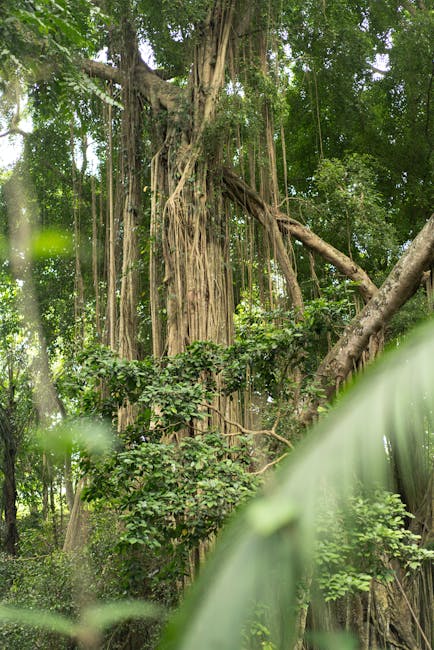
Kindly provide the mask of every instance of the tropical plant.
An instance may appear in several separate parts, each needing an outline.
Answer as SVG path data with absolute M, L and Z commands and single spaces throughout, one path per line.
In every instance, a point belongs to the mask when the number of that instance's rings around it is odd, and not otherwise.
M 392 338 L 401 337 L 433 307 L 434 218 L 432 211 L 433 129 L 432 0 L 291 1 L 227 0 L 97 0 L 20 0 L 0 6 L 0 136 L 23 140 L 23 158 L 13 171 L 0 174 L 1 259 L 7 278 L 5 295 L 18 289 L 31 344 L 14 367 L 25 380 L 19 392 L 6 373 L 12 349 L 10 336 L 0 350 L 3 403 L 16 392 L 2 420 L 3 465 L 8 491 L 6 548 L 16 552 L 16 532 L 23 533 L 21 553 L 59 548 L 67 519 L 65 554 L 83 543 L 81 488 L 106 515 L 121 514 L 125 529 L 117 530 L 123 557 L 117 592 L 174 603 L 192 577 L 210 537 L 261 474 L 293 451 L 310 421 L 322 413 L 350 376 L 364 368 Z M 327 521 L 318 521 L 320 575 L 302 574 L 298 596 L 297 624 L 314 632 L 336 614 L 341 628 L 352 628 L 363 648 L 375 643 L 414 649 L 416 617 L 425 633 L 430 629 L 431 584 L 424 568 L 420 578 L 388 582 L 390 562 L 417 566 L 420 560 L 412 535 L 426 534 L 427 454 L 414 433 L 414 486 L 408 484 L 403 452 L 392 429 L 379 449 L 392 469 L 393 481 L 373 491 L 362 483 L 349 501 L 326 483 L 321 496 Z M 66 423 L 84 412 L 112 421 L 116 442 L 111 458 L 97 461 L 90 457 L 92 435 Z M 241 637 L 247 646 L 279 644 L 268 603 L 257 602 L 245 622 Z M 44 433 L 42 450 L 29 429 L 16 426 L 24 402 Z M 33 132 L 22 124 L 24 114 L 31 115 Z M 16 523 L 16 494 L 21 514 Z
M 360 482 L 367 489 L 390 485 L 394 462 L 398 461 L 406 491 L 412 494 L 417 480 L 423 480 L 428 498 L 432 481 L 433 455 L 434 372 L 431 360 L 434 354 L 433 324 L 429 323 L 414 334 L 402 348 L 386 356 L 341 398 L 333 410 L 317 424 L 311 434 L 269 480 L 262 495 L 249 504 L 226 531 L 183 606 L 168 628 L 160 647 L 165 649 L 190 650 L 206 648 L 240 649 L 247 625 L 254 619 L 257 606 L 267 613 L 267 627 L 276 648 L 288 648 L 299 642 L 300 611 L 308 603 L 310 608 L 320 607 L 310 586 L 313 574 L 315 549 L 321 548 L 324 527 L 319 525 L 326 500 L 328 519 L 338 518 L 339 507 L 354 499 Z M 391 589 L 402 596 L 395 601 L 396 611 L 390 612 L 391 623 L 400 634 L 415 635 L 404 640 L 408 647 L 430 648 L 432 642 L 423 631 L 412 603 L 403 597 L 402 583 L 413 578 L 403 570 L 390 565 Z M 432 542 L 432 522 L 428 503 L 423 543 Z M 425 573 L 430 581 L 433 551 L 424 550 L 419 558 L 426 563 Z M 415 476 L 415 463 L 420 454 L 424 455 L 423 478 Z M 376 598 L 376 579 L 370 583 L 371 597 Z M 391 641 L 385 628 L 383 641 L 387 646 Z M 394 452 L 386 442 L 393 439 Z M 410 632 L 404 622 L 411 620 Z M 432 607 L 432 591 L 427 608 Z M 331 647 L 326 640 L 321 647 Z

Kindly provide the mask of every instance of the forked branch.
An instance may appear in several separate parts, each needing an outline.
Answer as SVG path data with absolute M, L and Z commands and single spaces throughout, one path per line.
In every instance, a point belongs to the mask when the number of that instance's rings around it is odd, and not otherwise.
M 277 464 L 287 456 L 289 452 L 286 452 L 280 456 L 276 459 L 273 460 L 268 463 L 258 471 L 252 472 L 252 475 L 260 475 L 262 474 L 271 467 Z
M 252 430 L 245 427 L 239 423 L 229 419 L 217 408 L 211 404 L 205 402 L 202 406 L 218 414 L 224 423 L 237 429 L 237 431 L 228 433 L 221 434 L 226 437 L 230 437 L 238 435 L 250 435 L 254 436 L 261 435 L 269 436 L 279 441 L 291 449 L 293 449 L 293 444 L 286 438 L 277 433 L 277 429 L 280 419 L 280 415 L 278 415 L 271 429 Z

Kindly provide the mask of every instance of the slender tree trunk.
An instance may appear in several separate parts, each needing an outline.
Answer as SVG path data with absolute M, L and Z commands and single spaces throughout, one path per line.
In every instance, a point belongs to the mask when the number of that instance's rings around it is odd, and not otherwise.
M 74 490 L 72 476 L 71 455 L 68 451 L 65 455 L 64 470 L 64 477 L 65 489 L 66 501 L 68 508 L 69 512 L 71 512 L 73 507 L 74 501 Z
M 49 489 L 50 508 L 52 529 L 53 533 L 53 539 L 55 548 L 58 548 L 59 543 L 58 534 L 58 528 L 56 518 L 55 492 L 55 490 L 53 478 L 51 478 Z
M 116 252 L 115 248 L 116 240 L 114 205 L 113 178 L 113 142 L 112 119 L 112 108 L 109 104 L 107 111 L 107 128 L 108 132 L 107 153 L 107 192 L 108 196 L 107 217 L 107 228 L 106 230 L 108 239 L 107 256 L 107 307 L 106 330 L 108 344 L 114 351 L 116 348 L 116 333 L 117 315 L 116 292 Z
M 17 449 L 11 416 L 12 414 L 1 408 L 0 411 L 0 434 L 3 444 L 3 471 L 4 475 L 3 490 L 3 502 L 5 518 L 6 533 L 4 543 L 4 547 L 7 553 L 13 555 L 17 555 L 18 545 L 17 512 L 16 503 L 17 499 L 16 480 L 15 476 L 16 468 L 16 457 Z
M 95 179 L 92 174 L 91 181 L 91 200 L 92 222 L 92 273 L 95 302 L 95 326 L 98 338 L 101 340 L 101 317 L 100 298 L 99 281 L 98 246 L 99 242 L 98 233 L 98 224 L 96 204 L 96 196 Z
M 49 471 L 47 455 L 46 455 L 45 450 L 42 454 L 42 514 L 45 521 L 48 519 L 49 507 Z
M 75 338 L 77 346 L 81 347 L 84 335 L 84 287 L 81 267 L 80 250 L 81 245 L 80 238 L 80 215 L 81 193 L 81 184 L 78 177 L 75 159 L 75 148 L 74 125 L 71 120 L 70 129 L 70 142 L 72 173 L 72 191 L 73 211 L 74 233 L 74 252 L 75 264 L 74 287 L 74 309 L 75 331 Z

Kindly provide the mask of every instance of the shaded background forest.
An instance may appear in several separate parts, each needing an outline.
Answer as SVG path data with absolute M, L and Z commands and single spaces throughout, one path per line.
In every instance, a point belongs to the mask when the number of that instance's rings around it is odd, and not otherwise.
M 51 608 L 72 616 L 88 601 L 140 597 L 175 607 L 228 516 L 304 438 L 306 424 L 325 412 L 339 387 L 388 346 L 398 346 L 413 326 L 433 311 L 433 51 L 434 23 L 431 2 L 248 2 L 223 0 L 178 2 L 51 0 L 35 3 L 20 0 L 14 7 L 0 7 L 2 139 L 23 143 L 20 161 L 1 172 L 0 391 L 3 487 L 2 555 L 2 599 L 9 604 Z M 405 467 L 392 436 L 385 442 L 394 476 L 388 492 L 359 490 L 336 530 L 324 525 L 326 543 L 315 584 L 304 584 L 296 648 L 317 647 L 304 631 L 344 629 L 355 633 L 361 647 L 428 648 L 432 630 L 432 569 L 424 553 L 432 542 L 432 431 L 427 428 L 425 441 Z M 140 622 L 115 626 L 102 643 L 107 648 L 155 648 L 161 624 Z M 1 628 L 4 648 L 75 648 L 54 634 L 35 632 L 18 624 Z M 261 610 L 245 638 L 245 648 L 277 648 Z M 402 592 L 388 579 L 391 564 L 402 569 Z M 323 606 L 320 621 L 309 603 L 317 589 Z M 411 491 L 402 473 L 415 476 Z M 363 333 L 363 344 L 354 343 L 355 331 Z

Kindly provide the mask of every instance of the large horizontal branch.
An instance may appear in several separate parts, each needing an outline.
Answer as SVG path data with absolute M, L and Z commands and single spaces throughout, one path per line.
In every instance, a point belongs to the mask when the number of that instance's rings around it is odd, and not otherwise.
M 180 89 L 169 82 L 164 80 L 155 72 L 140 58 L 135 73 L 135 80 L 137 88 L 147 102 L 153 107 L 161 107 L 165 109 L 169 112 L 174 112 L 179 109 L 179 101 L 181 93 Z
M 377 288 L 365 271 L 346 255 L 322 239 L 308 228 L 299 222 L 265 203 L 257 192 L 241 179 L 232 169 L 223 168 L 223 181 L 226 194 L 243 208 L 246 212 L 254 217 L 264 225 L 266 221 L 271 219 L 278 224 L 279 229 L 295 238 L 310 250 L 319 255 L 334 266 L 343 274 L 357 284 L 363 299 L 367 302 L 376 294 Z
M 123 75 L 119 69 L 115 67 L 102 62 L 98 62 L 91 60 L 83 60 L 82 64 L 82 70 L 90 76 L 113 82 L 121 85 L 124 81 Z
M 370 337 L 380 331 L 391 318 L 410 297 L 415 293 L 419 286 L 426 270 L 430 268 L 434 260 L 434 214 L 419 233 L 395 266 L 377 293 L 358 315 L 352 321 L 336 344 L 327 355 L 317 370 L 316 377 L 318 384 L 324 388 L 326 395 L 330 399 L 356 365 L 368 344 Z
M 149 105 L 158 110 L 162 108 L 170 112 L 175 112 L 179 105 L 179 101 L 180 89 L 167 81 L 164 80 L 140 58 L 134 72 L 134 82 L 137 89 Z M 125 76 L 118 68 L 105 63 L 85 59 L 82 63 L 82 69 L 90 76 L 95 77 L 116 83 L 122 85 L 125 81 Z
M 23 130 L 18 127 L 14 127 L 2 133 L 0 133 L 0 138 L 11 136 L 19 135 L 23 137 L 27 137 L 30 133 Z

